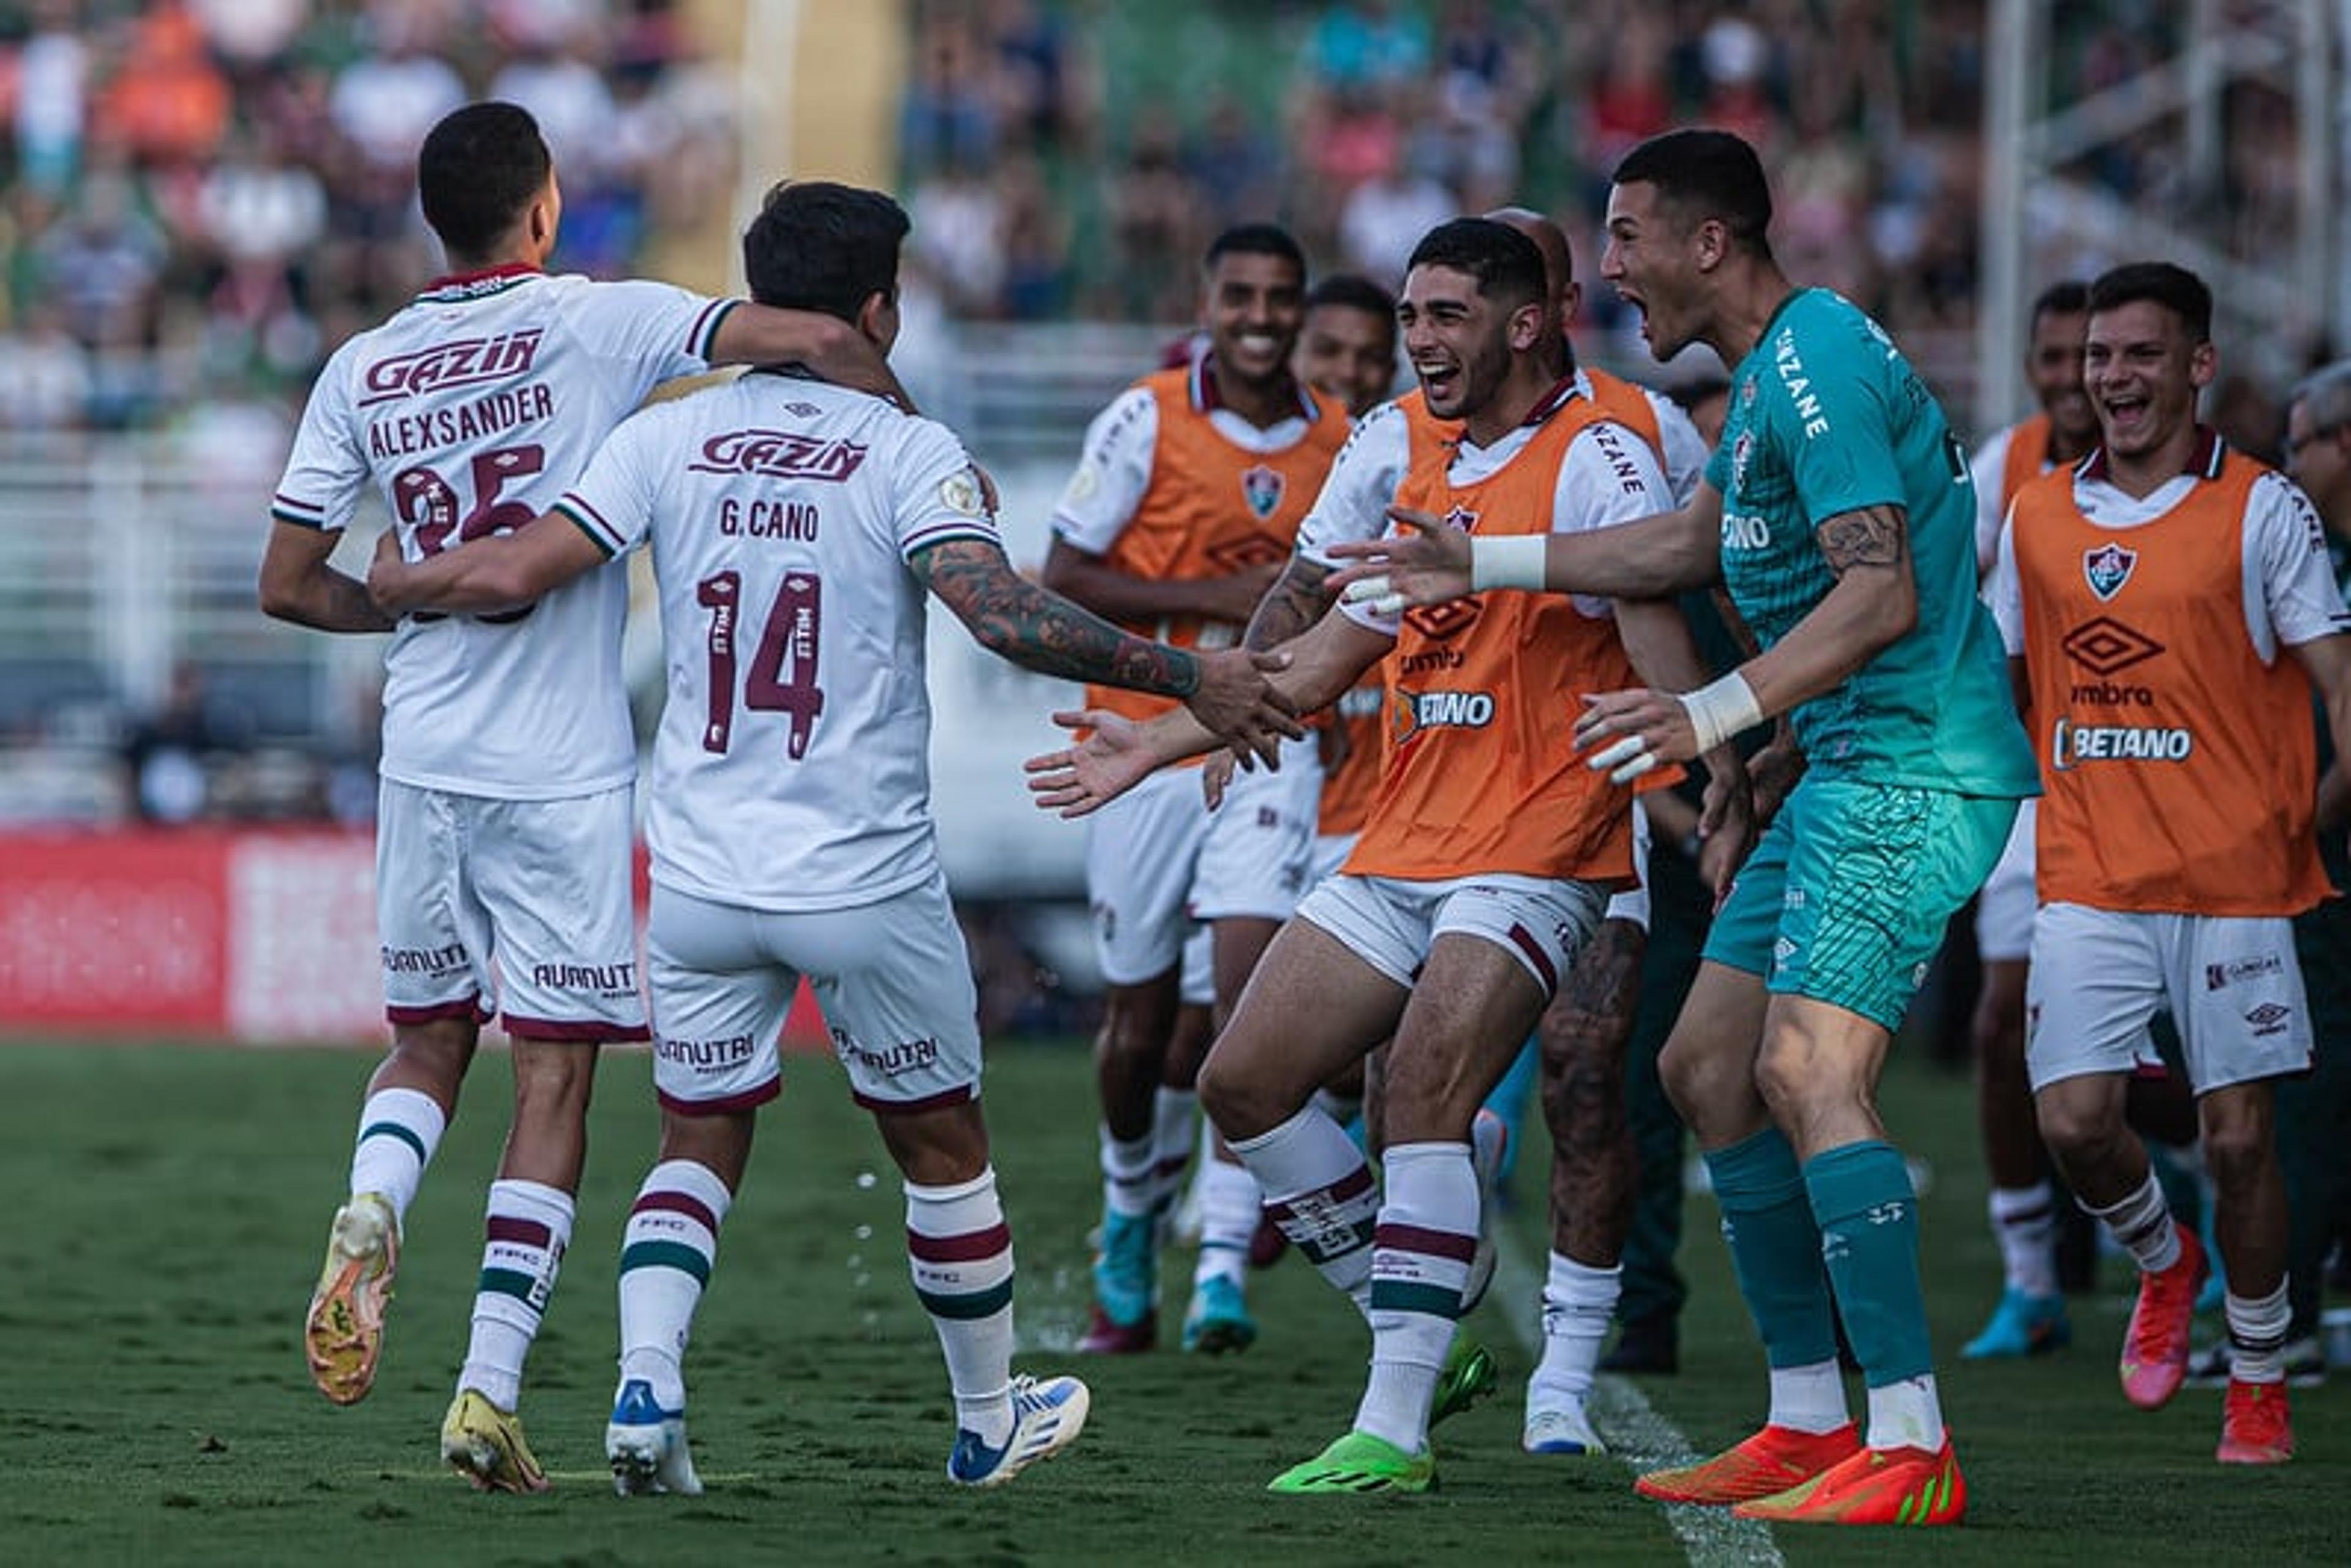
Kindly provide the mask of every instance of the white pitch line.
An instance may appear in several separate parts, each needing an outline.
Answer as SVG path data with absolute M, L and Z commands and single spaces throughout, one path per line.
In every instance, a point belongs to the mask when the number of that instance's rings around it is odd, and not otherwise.
M 1667 1417 L 1658 1413 L 1634 1384 L 1621 1375 L 1603 1373 L 1597 1376 L 1588 1411 L 1610 1454 L 1633 1473 L 1691 1463 L 1702 1458 Z M 1695 1568 L 1785 1568 L 1767 1524 L 1736 1518 L 1728 1509 L 1659 1503 Z M 1513 1336 L 1531 1357 L 1539 1359 L 1542 1349 L 1541 1306 L 1543 1281 L 1511 1236 L 1497 1226 L 1498 1261 L 1489 1301 L 1501 1311 Z

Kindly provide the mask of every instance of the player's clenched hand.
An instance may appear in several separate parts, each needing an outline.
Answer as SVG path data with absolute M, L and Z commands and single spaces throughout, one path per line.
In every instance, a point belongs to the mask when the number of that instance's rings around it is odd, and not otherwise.
M 1328 547 L 1332 557 L 1351 562 L 1327 579 L 1326 587 L 1342 593 L 1345 601 L 1365 605 L 1375 613 L 1395 614 L 1407 607 L 1447 602 L 1471 593 L 1471 542 L 1468 534 L 1425 512 L 1399 507 L 1389 508 L 1388 517 L 1401 528 L 1396 532 L 1374 540 L 1342 542 Z
M 366 580 L 367 591 L 378 607 L 387 614 L 397 617 L 405 613 L 410 607 L 403 595 L 406 585 L 407 565 L 396 529 L 387 528 L 377 538 Z
M 1254 753 L 1270 768 L 1278 768 L 1280 739 L 1304 736 L 1293 703 L 1269 682 L 1267 674 L 1286 668 L 1290 657 L 1285 653 L 1234 649 L 1195 653 L 1199 666 L 1199 685 L 1184 704 L 1201 725 L 1229 746 Z
M 1037 808 L 1073 820 L 1092 813 L 1152 773 L 1159 760 L 1144 746 L 1139 727 L 1121 716 L 1100 710 L 1054 712 L 1051 721 L 1065 729 L 1092 731 L 1085 740 L 1061 750 L 1031 757 L 1023 765 Z
M 1574 737 L 1578 749 L 1591 753 L 1585 760 L 1593 770 L 1607 770 L 1613 782 L 1628 783 L 1663 764 L 1691 761 L 1698 754 L 1697 736 L 1688 713 L 1678 695 L 1647 689 L 1634 689 L 1585 696 L 1586 708 L 1575 726 Z

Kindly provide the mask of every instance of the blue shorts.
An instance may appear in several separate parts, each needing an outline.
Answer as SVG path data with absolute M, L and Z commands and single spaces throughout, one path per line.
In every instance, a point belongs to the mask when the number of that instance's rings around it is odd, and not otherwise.
M 1949 918 L 1983 883 L 2000 856 L 2019 805 L 2014 800 L 1830 779 L 1807 779 L 1787 800 L 1742 868 L 1713 925 L 1703 955 L 1708 960 L 1765 977 L 1769 991 L 1816 998 L 1896 1030 L 1943 939 Z

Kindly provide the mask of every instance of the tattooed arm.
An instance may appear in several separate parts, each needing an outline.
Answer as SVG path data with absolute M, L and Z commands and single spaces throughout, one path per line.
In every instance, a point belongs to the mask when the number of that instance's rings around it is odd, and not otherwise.
M 1896 505 L 1876 505 L 1834 516 L 1815 528 L 1815 538 L 1836 580 L 1827 594 L 1773 646 L 1740 667 L 1764 716 L 1783 714 L 1833 689 L 1915 626 L 1918 613 L 1905 509 Z
M 1274 648 L 1296 637 L 1322 620 L 1337 598 L 1326 585 L 1332 569 L 1293 552 L 1280 577 L 1267 591 L 1250 619 L 1241 643 L 1244 647 L 1261 650 Z
M 1266 681 L 1264 670 L 1280 667 L 1284 661 L 1239 650 L 1198 654 L 1134 636 L 1018 574 L 997 546 L 977 539 L 949 539 L 917 552 L 909 563 L 920 581 L 956 614 L 986 649 L 1040 674 L 1149 692 L 1181 699 L 1208 732 L 1274 761 L 1280 737 L 1301 735 L 1293 706 Z

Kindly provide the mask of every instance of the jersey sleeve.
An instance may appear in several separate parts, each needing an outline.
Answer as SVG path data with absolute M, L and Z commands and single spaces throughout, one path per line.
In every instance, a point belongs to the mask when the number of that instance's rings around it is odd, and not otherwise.
M 1663 472 L 1672 507 L 1687 504 L 1708 474 L 1711 451 L 1701 434 L 1682 407 L 1671 399 L 1650 390 L 1646 392 L 1656 416 L 1663 452 Z
M 1081 459 L 1056 504 L 1051 526 L 1056 537 L 1090 555 L 1106 555 L 1133 518 L 1149 485 L 1156 442 L 1158 420 L 1156 399 L 1147 388 L 1134 387 L 1121 395 L 1091 423 L 1085 436 Z
M 2004 652 L 2011 658 L 2023 656 L 2023 635 L 2021 581 L 2015 556 L 2012 521 L 2004 517 L 1997 531 L 1991 571 L 1983 586 L 1982 596 L 1999 632 Z
M 2304 492 L 2285 476 L 2270 471 L 2258 477 L 2249 496 L 2243 530 L 2244 601 L 2248 625 L 2265 662 L 2273 657 L 2277 645 L 2292 646 L 2351 631 L 2351 619 L 2333 575 L 2320 517 Z
M 1981 444 L 1969 462 L 1977 504 L 1975 536 L 1979 571 L 1988 573 L 1996 554 L 2006 507 L 2002 491 L 2009 444 L 2014 433 L 2012 427 L 2000 431 Z
M 671 404 L 631 415 L 599 446 L 584 475 L 557 500 L 553 508 L 579 527 L 609 559 L 643 542 L 650 531 L 663 465 L 657 459 L 661 444 L 659 429 Z
M 601 355 L 630 367 L 646 390 L 659 382 L 707 371 L 712 343 L 721 322 L 740 301 L 733 298 L 712 298 L 664 283 L 644 279 L 593 283 L 583 289 L 579 328 Z
M 921 550 L 954 539 L 973 539 L 1001 547 L 1002 541 L 994 510 L 979 474 L 959 440 L 944 426 L 926 419 L 910 419 L 900 460 L 892 465 L 892 511 L 896 547 L 902 559 L 909 560 Z
M 1629 522 L 1674 508 L 1667 474 L 1648 444 L 1624 426 L 1604 419 L 1590 424 L 1577 434 L 1560 465 L 1555 489 L 1551 532 L 1573 534 Z M 1580 612 L 1597 620 L 1614 613 L 1609 599 L 1579 593 L 1571 597 Z
M 269 511 L 275 520 L 325 531 L 340 531 L 347 528 L 371 477 L 350 394 L 349 360 L 356 337 L 332 356 L 314 384 Z
M 1326 569 L 1340 564 L 1326 553 L 1332 544 L 1378 538 L 1389 530 L 1386 511 L 1402 482 L 1409 459 L 1409 435 L 1405 414 L 1392 402 L 1369 413 L 1341 448 L 1309 513 L 1301 523 L 1295 544 L 1296 554 Z
M 1854 334 L 1855 341 L 1842 340 L 1843 334 L 1813 331 L 1795 340 L 1792 365 L 1786 358 L 1755 382 L 1772 438 L 1785 455 L 1798 501 L 1809 527 L 1815 529 L 1833 517 L 1876 505 L 1906 506 L 1907 493 L 1897 463 L 1885 350 Z

